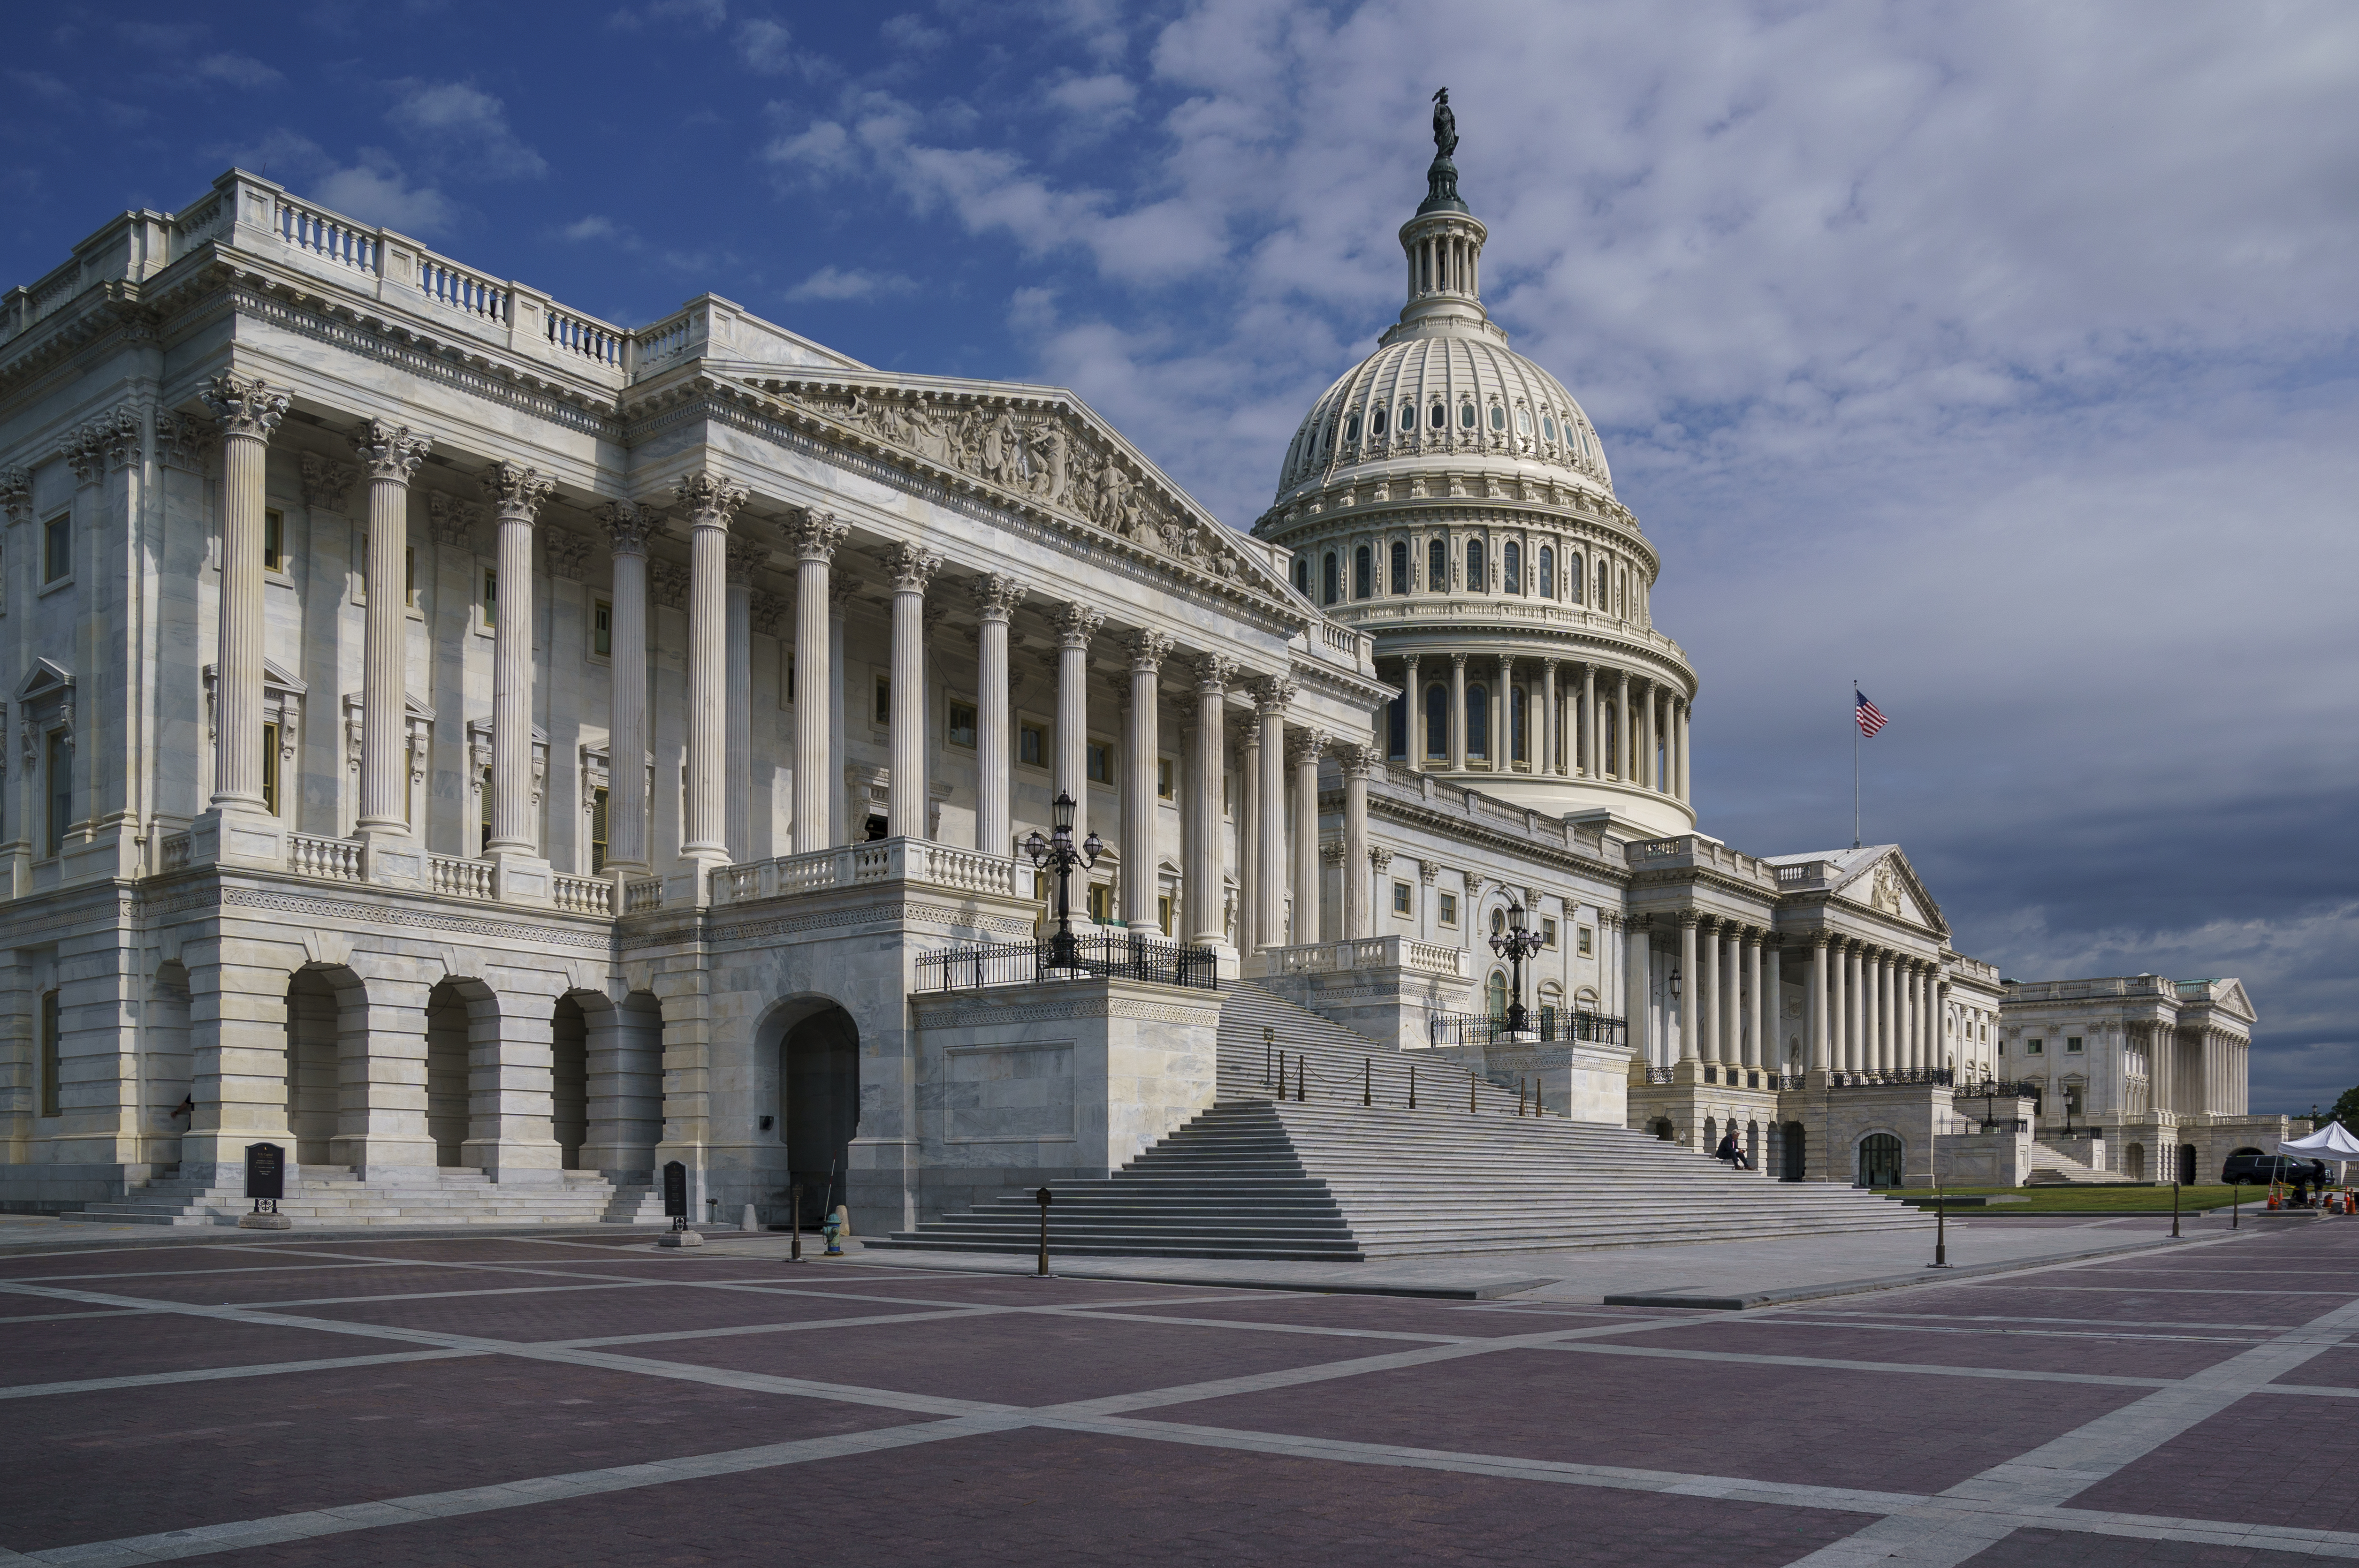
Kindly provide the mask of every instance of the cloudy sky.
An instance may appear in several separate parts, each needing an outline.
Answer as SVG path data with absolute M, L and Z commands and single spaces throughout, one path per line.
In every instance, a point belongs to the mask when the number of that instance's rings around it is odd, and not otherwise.
M 1397 228 L 1421 195 L 1431 90 L 1453 89 L 1463 193 L 1492 230 L 1484 278 L 1495 317 L 1582 398 L 1666 568 L 1655 608 L 1701 670 L 1697 795 L 1709 830 L 1755 853 L 1849 843 L 1852 678 L 1893 719 L 1865 750 L 1866 838 L 1904 842 L 1969 951 L 2020 979 L 2133 972 L 2243 976 L 2262 1011 L 2255 1108 L 2301 1110 L 2359 1081 L 2359 625 L 2354 496 L 2359 494 L 2359 9 L 2344 5 L 1581 5 L 1563 0 L 1299 5 L 1266 3 L 784 6 L 746 0 L 645 0 L 613 9 L 327 1 L 203 14 L 175 4 L 47 6 L 0 66 L 0 275 L 30 282 L 117 208 L 185 206 L 233 162 L 627 326 L 708 289 L 885 368 L 1057 382 L 1075 388 L 1234 526 L 1265 505 L 1296 419 L 1398 308 Z

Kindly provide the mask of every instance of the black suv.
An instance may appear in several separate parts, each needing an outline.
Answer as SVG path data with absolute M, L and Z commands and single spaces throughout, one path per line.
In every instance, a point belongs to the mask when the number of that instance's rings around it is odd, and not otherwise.
M 2299 1182 L 2320 1187 L 2327 1183 L 2327 1170 L 2323 1162 L 2300 1160 L 2290 1156 L 2264 1154 L 2234 1154 L 2224 1162 L 2222 1180 L 2226 1184 L 2266 1184 L 2276 1182 L 2290 1184 Z

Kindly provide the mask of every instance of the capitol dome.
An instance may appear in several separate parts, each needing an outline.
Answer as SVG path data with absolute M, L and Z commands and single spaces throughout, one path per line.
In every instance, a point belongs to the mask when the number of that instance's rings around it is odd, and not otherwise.
M 1398 232 L 1407 263 L 1407 303 L 1373 353 L 1338 379 L 1316 400 L 1288 447 L 1274 501 L 1252 532 L 1287 552 L 1292 586 L 1332 619 L 1370 635 L 1380 676 L 1401 688 L 1379 732 L 1395 772 L 1437 774 L 1521 806 L 1658 836 L 1692 831 L 1688 724 L 1698 682 L 1679 644 L 1653 626 L 1650 600 L 1660 559 L 1633 514 L 1617 500 L 1596 429 L 1558 377 L 1513 350 L 1481 302 L 1481 254 L 1488 232 L 1457 195 L 1455 121 L 1440 94 L 1427 198 Z

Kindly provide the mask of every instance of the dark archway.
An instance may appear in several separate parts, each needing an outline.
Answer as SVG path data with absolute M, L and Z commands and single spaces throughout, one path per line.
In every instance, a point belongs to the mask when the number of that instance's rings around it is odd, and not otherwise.
M 1901 1186 L 1903 1176 L 1903 1155 L 1901 1139 L 1890 1133 L 1873 1133 L 1863 1139 L 1859 1146 L 1857 1184 L 1872 1188 Z
M 570 995 L 558 998 L 552 1015 L 552 1066 L 551 1091 L 552 1137 L 560 1147 L 561 1169 L 582 1169 L 582 1152 L 589 1132 L 587 1023 L 581 1004 Z
M 2197 1152 L 2195 1145 L 2188 1143 L 2180 1145 L 2179 1151 L 2177 1181 L 2182 1185 L 2190 1185 L 2195 1183 Z
M 1667 1118 L 1658 1118 L 1649 1123 L 1649 1130 L 1658 1141 L 1674 1141 L 1675 1131 L 1673 1121 Z
M 436 1165 L 446 1168 L 462 1166 L 470 1124 L 470 1040 L 473 1011 L 460 983 L 447 979 L 431 989 L 427 1012 L 427 1129 L 436 1147 Z
M 338 1129 L 339 1085 L 339 999 L 328 975 L 316 968 L 304 968 L 291 978 L 288 990 L 286 1025 L 288 1044 L 287 1084 L 288 1129 L 294 1139 L 294 1162 L 299 1165 L 331 1164 L 332 1146 Z
M 1781 1180 L 1799 1184 L 1806 1179 L 1807 1138 L 1805 1125 L 1798 1120 L 1784 1124 Z
M 845 1202 L 848 1146 L 857 1131 L 859 1106 L 858 1029 L 850 1013 L 833 1005 L 793 1025 L 780 1044 L 779 1076 L 780 1092 L 779 1122 L 787 1146 L 789 1181 L 804 1186 L 803 1214 L 815 1222 L 832 1206 Z

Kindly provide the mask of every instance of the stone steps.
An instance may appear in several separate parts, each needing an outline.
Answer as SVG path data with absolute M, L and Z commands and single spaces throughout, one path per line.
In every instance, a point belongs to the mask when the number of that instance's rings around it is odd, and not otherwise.
M 2036 1139 L 2030 1144 L 2029 1158 L 2030 1170 L 2026 1180 L 2026 1185 L 2083 1185 L 2131 1184 L 2134 1179 L 2119 1173 L 2096 1169 Z
M 495 1184 L 479 1169 L 448 1168 L 374 1181 L 364 1180 L 348 1167 L 300 1166 L 290 1168 L 277 1212 L 304 1228 L 403 1227 L 636 1223 L 652 1190 L 642 1184 L 618 1184 L 595 1173 L 565 1172 L 558 1184 L 529 1185 Z M 62 1222 L 179 1227 L 233 1226 L 254 1206 L 243 1195 L 242 1177 L 210 1184 L 173 1176 L 145 1184 L 120 1199 L 60 1216 Z
M 1052 1183 L 1051 1249 L 1065 1254 L 1351 1260 L 1433 1252 L 1478 1252 L 1924 1229 L 1931 1220 L 1850 1188 L 1771 1182 L 1630 1130 L 1517 1112 L 1517 1096 L 1449 1065 L 1388 1047 L 1249 986 L 1238 986 L 1222 1010 L 1216 1104 L 1105 1180 Z M 1028 1193 L 1011 1193 L 867 1246 L 1024 1253 L 1038 1246 L 1039 1212 Z M 1275 1065 L 1264 1082 L 1264 1028 L 1287 1054 L 1288 1095 L 1277 1098 Z M 1307 1094 L 1297 1099 L 1296 1060 L 1307 1067 Z M 1416 1066 L 1418 1109 L 1408 1109 L 1410 1067 Z

